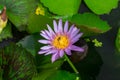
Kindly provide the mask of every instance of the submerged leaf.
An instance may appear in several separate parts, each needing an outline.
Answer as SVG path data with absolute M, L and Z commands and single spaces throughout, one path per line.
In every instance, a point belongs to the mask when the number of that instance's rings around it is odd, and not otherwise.
M 10 45 L 4 48 L 0 49 L 0 53 L 2 54 L 3 58 L 3 62 L 2 67 L 3 65 L 3 72 L 4 70 L 3 75 L 3 79 L 6 80 L 30 80 L 35 73 L 36 73 L 36 69 L 33 61 L 34 60 L 30 53 L 29 53 L 23 49 L 23 48 L 19 46 L 19 47 L 14 44 L 10 44 Z
M 118 1 L 120 0 L 84 0 L 87 5 L 94 13 L 99 14 L 103 14 L 110 13 L 110 11 L 118 6 Z

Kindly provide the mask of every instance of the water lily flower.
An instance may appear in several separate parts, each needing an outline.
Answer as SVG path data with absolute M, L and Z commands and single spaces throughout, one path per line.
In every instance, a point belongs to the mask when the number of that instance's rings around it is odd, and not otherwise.
M 45 30 L 41 31 L 40 35 L 44 37 L 46 39 L 40 40 L 39 39 L 39 43 L 46 44 L 46 46 L 41 47 L 41 50 L 37 53 L 42 54 L 43 54 L 47 55 L 52 54 L 52 56 L 51 61 L 53 62 L 60 58 L 64 56 L 65 52 L 67 55 L 71 55 L 71 50 L 82 52 L 84 51 L 84 49 L 80 47 L 74 45 L 74 43 L 78 41 L 79 39 L 83 34 L 84 33 L 79 32 L 80 30 L 76 28 L 73 24 L 69 29 L 69 25 L 67 20 L 65 23 L 63 27 L 63 24 L 61 18 L 58 23 L 57 25 L 57 22 L 55 20 L 53 21 L 54 31 L 47 23 L 47 26 L 48 30 Z

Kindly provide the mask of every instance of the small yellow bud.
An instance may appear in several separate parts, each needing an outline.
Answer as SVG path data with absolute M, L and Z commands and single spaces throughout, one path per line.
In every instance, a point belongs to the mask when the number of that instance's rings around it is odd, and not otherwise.
M 6 27 L 7 21 L 6 11 L 6 7 L 4 7 L 4 8 L 0 15 L 0 34 L 5 27 Z
M 45 11 L 43 7 L 41 6 L 40 8 L 39 5 L 36 9 L 36 10 L 35 14 L 38 15 L 43 15 L 44 16 L 45 15 Z

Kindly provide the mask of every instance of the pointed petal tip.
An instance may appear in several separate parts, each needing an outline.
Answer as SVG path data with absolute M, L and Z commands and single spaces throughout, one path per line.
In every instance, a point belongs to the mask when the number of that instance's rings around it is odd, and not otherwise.
M 70 47 L 70 49 L 75 51 L 84 52 L 84 49 L 80 47 L 73 45 Z
M 60 57 L 58 53 L 54 53 L 56 54 L 53 54 L 51 59 L 52 63 L 55 62 L 58 58 L 59 60 L 59 56 Z
M 64 55 L 64 51 L 62 49 L 59 54 L 60 57 L 63 57 Z
M 46 52 L 42 51 L 39 51 L 38 54 L 44 54 Z

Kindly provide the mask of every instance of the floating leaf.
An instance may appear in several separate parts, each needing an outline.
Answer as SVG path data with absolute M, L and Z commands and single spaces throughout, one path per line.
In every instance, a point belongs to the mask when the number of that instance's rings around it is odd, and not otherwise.
M 11 24 L 9 22 L 7 25 L 3 30 L 0 35 L 0 42 L 4 39 L 11 38 L 12 38 L 12 37 Z
M 119 27 L 117 36 L 116 41 L 116 46 L 119 52 L 120 52 L 120 29 Z
M 4 7 L 3 5 L 0 5 L 0 13 L 1 13 Z
M 83 14 L 79 14 L 73 15 L 71 19 L 70 18 L 70 22 L 76 24 L 84 34 L 86 36 L 94 35 L 99 33 L 103 33 L 111 29 L 110 28 L 110 27 L 107 22 L 100 19 L 97 15 L 90 13 L 85 13 Z
M 46 80 L 48 76 L 49 76 L 55 72 L 57 70 L 53 69 L 49 69 L 51 70 L 45 70 L 41 72 L 40 71 L 40 75 L 39 73 L 35 76 L 31 79 L 33 80 Z
M 81 2 L 81 0 L 55 0 L 57 1 L 51 0 L 40 0 L 44 5 L 45 6 L 49 8 L 49 10 L 55 14 L 62 15 L 72 15 L 77 13 Z
M 4 48 L 0 49 L 0 53 L 1 53 L 3 58 L 3 62 L 2 67 L 3 65 L 3 72 L 4 70 L 3 75 L 3 80 L 30 80 L 35 73 L 36 73 L 36 69 L 35 65 L 33 61 L 34 59 L 31 55 L 30 53 L 29 53 L 21 47 L 19 45 L 19 47 L 14 44 L 12 44 Z
M 63 61 L 64 60 L 60 59 L 57 61 L 53 63 L 51 61 L 51 55 L 43 56 L 45 55 L 38 55 L 40 54 L 36 55 L 36 63 L 38 70 L 39 73 L 34 77 L 33 78 L 32 80 L 45 80 L 59 69 L 60 66 L 62 65 Z
M 29 35 L 31 36 L 28 36 L 24 38 L 17 43 L 18 45 L 22 45 L 23 47 L 24 48 L 34 56 L 36 55 L 35 47 L 34 43 L 35 43 L 33 36 L 34 35 Z
M 2 5 L 6 6 L 7 10 L 7 14 L 10 21 L 20 30 L 24 30 L 27 24 L 29 14 L 33 12 L 35 12 L 36 2 L 36 0 L 0 0 L 0 5 Z
M 44 29 L 48 27 L 46 27 L 47 24 L 52 25 L 52 22 L 53 20 L 45 16 L 33 14 L 31 14 L 29 18 L 28 25 L 28 32 L 31 33 L 39 32 Z
M 40 37 L 39 33 L 37 33 L 32 35 L 27 36 L 18 42 L 17 45 L 22 45 L 23 49 L 24 48 L 34 56 L 36 56 L 37 53 L 38 55 L 38 51 L 39 51 L 41 46 L 43 45 L 39 43 L 38 40 L 41 39 L 41 35 Z
M 118 6 L 118 1 L 120 0 L 84 0 L 87 5 L 94 13 L 99 14 L 103 14 L 111 12 L 110 11 Z
M 70 73 L 66 71 L 58 70 L 60 71 L 57 71 L 47 78 L 46 80 L 76 80 L 77 77 L 78 76 L 72 73 Z M 77 80 L 82 80 L 78 77 L 79 79 Z

